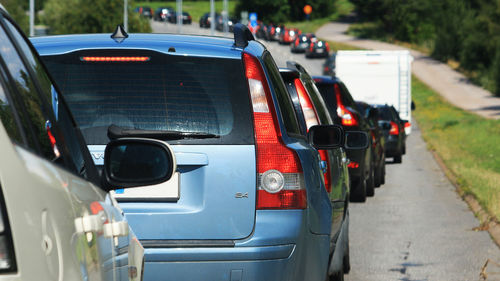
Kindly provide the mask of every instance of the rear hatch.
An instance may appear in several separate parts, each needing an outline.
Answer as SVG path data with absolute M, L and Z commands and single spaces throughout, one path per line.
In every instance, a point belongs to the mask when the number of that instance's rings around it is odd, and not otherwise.
M 175 152 L 178 168 L 176 181 L 160 188 L 167 188 L 174 193 L 155 194 L 155 189 L 136 192 L 152 195 L 144 197 L 122 194 L 120 203 L 130 224 L 139 239 L 169 240 L 190 239 L 240 239 L 250 235 L 254 227 L 256 182 L 255 150 L 251 107 L 246 80 L 241 59 L 208 58 L 172 55 L 142 50 L 94 50 L 42 57 L 60 87 L 81 129 L 96 164 L 102 164 L 104 147 L 109 141 L 107 133 L 111 124 L 127 129 L 165 131 L 164 139 L 170 144 Z

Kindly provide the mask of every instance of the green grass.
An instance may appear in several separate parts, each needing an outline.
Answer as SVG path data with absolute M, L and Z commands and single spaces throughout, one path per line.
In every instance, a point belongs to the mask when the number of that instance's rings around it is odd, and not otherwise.
M 464 193 L 472 195 L 476 198 L 485 210 L 499 221 L 500 219 L 500 120 L 491 120 L 483 118 L 455 107 L 443 100 L 440 96 L 414 77 L 412 86 L 413 96 L 416 107 L 414 114 L 428 147 L 436 152 L 443 160 L 445 164 L 456 179 Z
M 188 13 L 192 16 L 193 22 L 197 22 L 203 14 L 210 11 L 210 1 L 183 1 L 183 11 Z M 154 1 L 150 2 L 136 1 L 134 3 L 134 7 L 141 6 L 149 6 L 154 10 L 161 6 L 170 6 L 176 9 L 176 1 Z M 236 5 L 236 0 L 228 0 L 228 6 L 229 14 L 232 15 L 234 14 L 234 9 Z M 216 11 L 221 12 L 223 8 L 223 1 L 214 1 Z

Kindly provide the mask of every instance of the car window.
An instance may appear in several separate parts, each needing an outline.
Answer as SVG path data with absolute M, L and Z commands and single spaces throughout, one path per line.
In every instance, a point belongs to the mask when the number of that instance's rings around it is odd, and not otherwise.
M 40 105 L 41 103 L 40 98 L 36 92 L 36 88 L 31 79 L 28 72 L 20 58 L 14 46 L 4 32 L 0 32 L 0 48 L 2 48 L 2 55 L 10 75 L 14 81 L 14 86 L 17 91 L 18 96 L 22 97 L 23 102 L 15 106 L 16 108 L 23 109 L 24 115 L 21 115 L 23 131 L 32 132 L 32 137 L 28 139 L 28 148 L 39 153 L 45 158 L 53 160 L 56 157 L 49 140 L 46 129 L 46 125 L 47 119 L 45 118 Z M 17 103 L 20 101 L 16 99 Z
M 219 138 L 189 139 L 168 142 L 183 144 L 253 144 L 253 136 L 250 101 L 241 60 L 237 59 L 210 58 L 183 56 L 173 56 L 151 51 L 120 50 L 120 55 L 130 57 L 146 57 L 146 61 L 99 62 L 82 59 L 116 55 L 118 51 L 83 51 L 62 55 L 42 57 L 61 90 L 85 138 L 87 144 L 106 144 L 110 141 L 107 136 L 107 128 L 113 124 L 121 127 L 139 129 L 207 133 L 215 135 Z
M 298 123 L 290 96 L 288 94 L 278 69 L 272 57 L 269 53 L 266 53 L 263 58 L 264 62 L 270 78 L 272 86 L 274 88 L 279 105 L 283 121 L 285 125 L 285 129 L 288 134 L 295 135 L 300 135 L 300 131 Z
M 85 171 L 84 167 L 85 165 L 82 150 L 83 144 L 79 143 L 75 134 L 75 127 L 70 114 L 65 107 L 59 100 L 59 95 L 50 80 L 43 66 L 40 62 L 37 56 L 33 53 L 26 40 L 12 23 L 6 20 L 6 25 L 10 30 L 35 74 L 43 99 L 39 94 L 39 92 L 27 69 L 23 64 L 12 44 L 8 47 L 10 56 L 10 62 L 15 64 L 15 66 L 8 65 L 11 74 L 16 82 L 16 87 L 19 94 L 17 98 L 20 108 L 24 108 L 24 119 L 22 122 L 24 130 L 32 130 L 34 139 L 27 147 L 35 151 L 38 149 L 42 157 L 52 161 L 58 159 L 57 163 L 74 172 L 81 174 Z M 48 114 L 51 108 L 54 114 Z M 6 42 L 3 38 L 0 38 L 0 41 Z M 51 138 L 56 142 L 51 144 Z M 46 106 L 51 102 L 51 107 Z
M 13 109 L 10 104 L 8 97 L 7 99 L 6 91 L 4 88 L 2 81 L 0 81 L 0 119 L 10 138 L 14 142 L 20 144 L 24 143 L 22 139 L 20 131 L 16 123 L 16 119 L 14 115 Z
M 357 109 L 355 102 L 345 85 L 342 83 L 338 83 L 341 93 L 342 91 L 341 99 L 345 106 L 348 106 L 354 109 Z
M 336 95 L 334 89 L 334 84 L 324 83 L 318 83 L 318 88 L 324 100 L 329 108 L 330 112 L 335 113 L 337 112 L 337 104 Z

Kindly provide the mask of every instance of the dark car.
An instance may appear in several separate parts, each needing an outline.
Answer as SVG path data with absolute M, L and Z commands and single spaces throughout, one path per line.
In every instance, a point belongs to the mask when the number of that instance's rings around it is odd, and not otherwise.
M 134 13 L 135 12 L 139 13 L 140 16 L 146 17 L 151 19 L 153 16 L 153 10 L 148 6 L 139 6 L 134 9 Z
M 199 25 L 202 28 L 210 28 L 212 20 L 210 16 L 210 12 L 206 12 L 201 18 L 200 16 Z M 214 13 L 214 15 L 215 19 L 217 19 L 222 16 L 218 13 Z
M 324 174 L 325 187 L 330 195 L 330 199 L 339 203 L 344 202 L 333 209 L 334 218 L 337 222 L 333 224 L 340 226 L 337 231 L 332 231 L 332 242 L 336 245 L 342 246 L 331 251 L 331 267 L 335 269 L 330 274 L 330 280 L 343 280 L 343 273 L 347 274 L 350 270 L 349 247 L 348 233 L 339 234 L 340 228 L 348 226 L 342 226 L 349 223 L 348 207 L 349 193 L 349 178 L 346 155 L 343 147 L 327 150 L 319 150 L 321 160 L 326 163 L 326 171 Z M 331 117 L 326 105 L 317 89 L 314 85 L 314 82 L 302 66 L 294 62 L 290 62 L 286 65 L 291 68 L 281 68 L 280 72 L 291 98 L 299 121 L 302 135 L 306 136 L 309 129 L 316 125 L 335 125 Z M 340 254 L 335 255 L 335 251 L 341 251 Z M 347 214 L 342 220 L 341 218 L 342 214 Z
M 315 40 L 313 39 L 306 50 L 305 53 L 306 58 L 325 58 L 329 56 L 330 47 L 329 46 L 328 42 L 327 42 L 320 40 Z
M 175 11 L 174 8 L 170 7 L 160 7 L 155 10 L 153 18 L 156 21 L 168 21 L 168 18 L 172 16 Z
M 232 16 L 227 18 L 227 31 L 232 32 L 233 32 L 234 25 L 239 22 L 238 18 Z M 216 22 L 215 29 L 222 32 L 224 31 L 224 19 L 223 15 L 220 15 L 216 17 Z
M 331 127 L 312 127 L 306 139 L 301 133 L 291 99 L 272 56 L 263 44 L 258 43 L 244 25 L 236 24 L 234 38 L 165 34 L 95 34 L 36 37 L 32 40 L 55 78 L 59 82 L 78 123 L 84 128 L 83 135 L 96 162 L 101 161 L 102 147 L 112 138 L 145 136 L 166 141 L 174 151 L 177 167 L 174 177 L 167 185 L 117 191 L 116 197 L 135 233 L 146 249 L 144 281 L 171 279 L 181 281 L 204 280 L 223 280 L 324 281 L 329 269 L 328 264 L 332 246 L 329 236 L 337 227 L 331 211 L 345 202 L 331 201 L 324 185 L 321 163 L 317 149 L 333 149 L 341 145 L 341 131 Z
M 182 17 L 181 15 L 182 23 L 183 24 L 191 24 L 192 22 L 192 18 L 188 12 L 182 12 Z M 168 16 L 168 21 L 171 23 L 177 23 L 178 19 L 178 14 L 179 13 L 175 12 L 169 17 Z
M 336 65 L 335 64 L 336 58 L 336 54 L 335 52 L 329 56 L 328 57 L 325 61 L 323 65 L 323 75 L 328 76 L 334 77 L 336 76 L 335 69 Z
M 385 183 L 385 148 L 386 138 L 383 129 L 379 125 L 379 113 L 378 109 L 371 105 L 361 101 L 357 101 L 356 103 L 360 111 L 364 116 L 368 123 L 370 127 L 370 135 L 372 139 L 372 158 L 374 163 L 373 165 L 375 170 L 374 173 L 374 183 L 375 187 L 379 187 L 380 185 Z
M 304 34 L 300 34 L 292 43 L 291 46 L 291 52 L 294 53 L 304 53 L 306 50 L 310 45 L 312 41 L 312 40 L 317 37 L 312 33 L 308 33 Z
M 357 105 L 344 84 L 341 79 L 323 76 L 313 77 L 313 78 L 324 100 L 327 105 L 331 115 L 336 117 L 346 132 L 353 131 L 362 131 L 370 135 L 370 126 L 364 117 L 359 111 Z M 363 150 L 359 150 L 347 149 L 347 155 L 350 161 L 348 165 L 351 182 L 350 200 L 358 202 L 362 202 L 366 200 L 366 196 L 374 196 L 374 170 L 372 157 L 372 144 L 370 139 L 370 144 L 368 148 Z
M 279 43 L 282 44 L 290 44 L 295 41 L 295 40 L 301 33 L 301 31 L 299 29 L 295 28 L 284 28 L 284 29 L 280 34 L 279 39 Z
M 378 123 L 383 130 L 386 138 L 386 146 L 385 144 L 386 157 L 393 157 L 394 163 L 402 163 L 402 156 L 406 151 L 406 140 L 405 125 L 408 121 L 400 119 L 399 115 L 395 108 L 391 105 L 385 105 L 375 105 L 379 113 L 379 119 Z

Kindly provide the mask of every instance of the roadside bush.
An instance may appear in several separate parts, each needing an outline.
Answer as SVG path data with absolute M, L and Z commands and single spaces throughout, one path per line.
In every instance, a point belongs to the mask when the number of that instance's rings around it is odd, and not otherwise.
M 21 28 L 25 34 L 29 34 L 29 18 L 25 11 L 21 5 L 19 5 L 18 0 L 0 0 L 0 4 L 2 4 L 9 14 L 16 22 Z
M 123 24 L 123 0 L 46 0 L 44 16 L 43 19 L 44 23 L 48 25 L 52 34 L 96 33 L 109 33 L 113 32 L 118 24 Z M 129 32 L 152 32 L 148 20 L 140 18 L 138 14 L 132 11 L 134 4 L 129 1 L 128 17 Z

